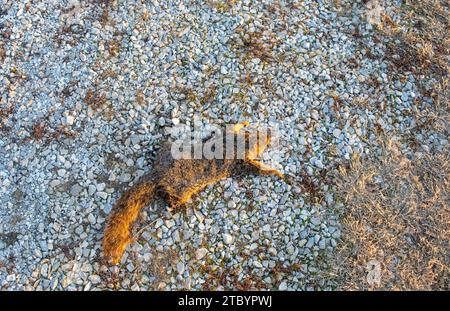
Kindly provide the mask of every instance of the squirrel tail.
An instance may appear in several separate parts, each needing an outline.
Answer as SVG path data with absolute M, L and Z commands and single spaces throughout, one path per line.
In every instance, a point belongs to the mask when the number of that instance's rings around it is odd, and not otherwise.
M 121 259 L 124 252 L 129 243 L 132 241 L 131 230 L 132 225 L 138 217 L 140 210 L 147 205 L 154 198 L 156 190 L 156 184 L 151 180 L 146 179 L 140 182 L 127 191 L 116 203 L 107 221 L 103 239 L 103 250 L 104 254 L 113 264 L 117 264 Z

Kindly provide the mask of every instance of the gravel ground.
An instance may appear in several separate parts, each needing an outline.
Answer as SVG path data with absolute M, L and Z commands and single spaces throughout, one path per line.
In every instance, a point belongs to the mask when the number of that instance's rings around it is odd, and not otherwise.
M 415 126 L 414 111 L 431 103 L 429 99 L 421 97 L 412 74 L 394 73 L 386 54 L 385 44 L 366 17 L 368 10 L 361 1 L 304 1 L 296 2 L 250 1 L 18 1 L 0 0 L 0 288 L 17 290 L 172 289 L 254 289 L 304 290 L 333 289 L 333 283 L 323 276 L 328 270 L 327 261 L 340 239 L 340 224 L 333 211 L 340 208 L 331 181 L 324 177 L 354 156 L 376 154 L 379 149 L 376 137 L 380 129 L 389 135 L 403 134 Z M 274 177 L 229 178 L 209 187 L 190 203 L 185 213 L 157 212 L 162 202 L 154 202 L 141 217 L 145 229 L 118 266 L 110 267 L 101 260 L 100 242 L 105 219 L 119 195 L 151 167 L 154 153 L 167 137 L 166 128 L 178 124 L 192 125 L 194 116 L 201 116 L 203 123 L 224 124 L 248 120 L 253 123 L 278 126 L 281 139 L 277 152 L 282 171 L 299 177 L 303 183 L 288 185 Z M 416 138 L 425 148 L 448 148 L 447 138 L 429 132 Z M 388 11 L 396 4 L 388 0 L 384 9 Z

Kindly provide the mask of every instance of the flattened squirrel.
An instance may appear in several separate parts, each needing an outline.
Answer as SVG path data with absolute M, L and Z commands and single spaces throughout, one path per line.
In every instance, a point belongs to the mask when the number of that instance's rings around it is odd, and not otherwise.
M 273 174 L 285 178 L 281 172 L 256 160 L 270 144 L 272 137 L 270 132 L 262 134 L 260 130 L 249 126 L 248 121 L 234 125 L 230 133 L 245 141 L 244 155 L 238 157 L 234 148 L 232 158 L 226 157 L 222 159 L 174 159 L 169 145 L 167 145 L 159 151 L 153 171 L 143 176 L 138 182 L 122 195 L 113 208 L 106 225 L 103 241 L 103 249 L 105 257 L 113 264 L 117 264 L 120 260 L 128 245 L 132 240 L 131 231 L 133 223 L 137 220 L 140 210 L 146 206 L 158 194 L 165 198 L 171 208 L 177 208 L 186 204 L 191 197 L 207 186 L 225 178 L 240 175 L 247 173 L 268 175 Z M 223 146 L 224 153 L 226 153 L 226 146 L 222 137 L 218 137 L 214 142 Z M 252 139 L 256 135 L 258 139 Z

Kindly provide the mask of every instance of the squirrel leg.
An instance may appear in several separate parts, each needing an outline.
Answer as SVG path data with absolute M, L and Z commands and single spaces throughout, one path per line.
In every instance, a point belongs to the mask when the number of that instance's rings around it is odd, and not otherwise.
M 249 160 L 249 164 L 256 168 L 258 173 L 264 175 L 275 175 L 283 179 L 285 178 L 284 174 L 280 172 L 280 171 L 265 164 L 256 160 Z
M 172 215 L 173 212 L 176 212 L 175 213 L 181 209 L 186 203 L 189 200 L 190 196 L 188 197 L 185 196 L 181 197 L 170 195 L 169 195 L 167 199 L 168 205 L 169 203 L 168 212 Z

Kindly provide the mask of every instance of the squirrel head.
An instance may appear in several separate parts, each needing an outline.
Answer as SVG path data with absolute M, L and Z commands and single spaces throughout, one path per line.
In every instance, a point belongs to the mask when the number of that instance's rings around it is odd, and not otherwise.
M 245 141 L 245 151 L 244 160 L 250 160 L 255 159 L 261 156 L 264 151 L 268 148 L 271 142 L 272 138 L 272 131 L 268 128 L 260 128 L 254 127 L 249 125 L 248 121 L 234 125 L 234 132 L 238 137 L 237 141 Z

